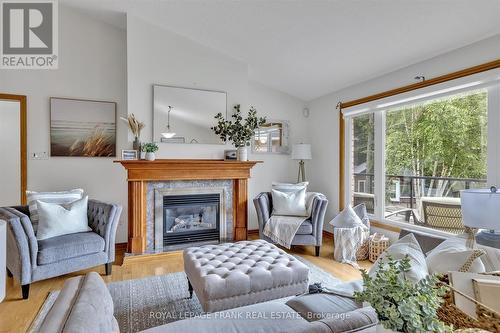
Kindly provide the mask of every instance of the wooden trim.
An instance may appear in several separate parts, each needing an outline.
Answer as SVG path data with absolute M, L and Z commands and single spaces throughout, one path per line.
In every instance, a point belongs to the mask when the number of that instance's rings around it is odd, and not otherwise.
M 381 222 L 374 220 L 370 220 L 370 223 L 372 227 L 383 229 L 397 233 L 398 233 L 402 230 L 400 228 L 390 225 L 386 223 Z
M 332 239 L 332 241 L 334 237 L 333 233 L 326 230 L 323 230 L 323 238 L 324 238 Z
M 250 229 L 252 230 L 248 230 L 247 233 L 248 236 L 252 236 L 257 235 L 258 237 L 259 233 L 259 229 Z
M 247 232 L 248 206 L 248 179 L 234 179 L 233 182 L 233 240 L 236 241 L 247 240 L 248 235 Z
M 345 170 L 345 121 L 341 110 L 339 110 L 339 202 L 339 211 L 343 210 L 345 206 L 345 176 L 344 178 Z
M 372 95 L 346 102 L 339 103 L 340 110 L 369 102 L 419 89 L 453 80 L 494 69 L 500 68 L 500 59 L 498 59 L 493 61 L 454 72 L 423 81 L 393 89 Z
M 122 243 L 115 243 L 115 252 L 126 252 L 128 244 L 129 243 L 126 242 Z
M 8 100 L 19 101 L 20 105 L 20 154 L 21 182 L 20 186 L 21 188 L 20 199 L 21 205 L 26 205 L 27 200 L 26 196 L 27 184 L 27 97 L 24 95 L 4 94 L 0 93 L 0 100 Z

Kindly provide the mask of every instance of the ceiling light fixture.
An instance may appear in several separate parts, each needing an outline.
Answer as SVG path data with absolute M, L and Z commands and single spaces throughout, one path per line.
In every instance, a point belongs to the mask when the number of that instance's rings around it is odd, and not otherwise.
M 164 138 L 169 139 L 174 137 L 176 133 L 172 131 L 171 132 L 170 123 L 170 112 L 171 112 L 173 108 L 172 106 L 168 106 L 167 121 L 167 123 L 166 132 L 161 133 L 161 134 Z

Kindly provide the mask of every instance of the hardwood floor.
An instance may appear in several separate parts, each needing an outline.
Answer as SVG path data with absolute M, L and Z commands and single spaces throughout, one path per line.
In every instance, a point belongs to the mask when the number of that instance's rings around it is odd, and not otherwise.
M 21 289 L 18 283 L 11 278 L 7 279 L 6 299 L 0 305 L 0 332 L 25 332 L 29 327 L 36 314 L 50 291 L 61 289 L 65 280 L 70 277 L 80 275 L 86 272 L 95 270 L 101 274 L 106 282 L 136 279 L 148 276 L 166 274 L 183 270 L 183 260 L 181 251 L 157 255 L 128 257 L 124 260 L 124 251 L 117 250 L 117 258 L 111 276 L 104 276 L 104 265 L 92 269 L 69 274 L 59 277 L 33 283 L 30 289 L 30 296 L 28 300 L 21 300 Z M 314 247 L 293 246 L 290 252 L 301 256 L 343 281 L 348 281 L 361 278 L 359 271 L 349 265 L 337 263 L 333 259 L 333 242 L 331 238 L 325 238 L 319 258 L 314 256 Z M 371 262 L 360 262 L 360 266 L 367 269 L 371 266 Z M 252 235 L 251 239 L 257 238 Z

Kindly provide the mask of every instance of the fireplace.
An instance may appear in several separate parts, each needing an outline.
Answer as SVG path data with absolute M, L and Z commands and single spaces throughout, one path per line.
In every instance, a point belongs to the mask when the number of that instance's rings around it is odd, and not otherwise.
M 232 230 L 232 193 L 229 181 L 205 181 L 201 182 L 181 181 L 172 182 L 159 182 L 151 183 L 151 189 L 154 194 L 154 213 L 152 217 L 154 239 L 154 243 L 150 249 L 157 252 L 177 250 L 192 246 L 225 242 L 231 239 L 228 235 Z
M 212 194 L 171 195 L 163 196 L 163 242 L 164 246 L 188 243 L 193 242 L 220 241 L 220 195 L 216 193 Z

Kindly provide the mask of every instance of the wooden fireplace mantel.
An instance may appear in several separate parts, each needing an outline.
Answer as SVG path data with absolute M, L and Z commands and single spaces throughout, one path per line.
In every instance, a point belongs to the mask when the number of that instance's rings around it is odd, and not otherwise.
M 248 178 L 250 178 L 250 169 L 262 161 L 235 161 L 192 159 L 159 159 L 154 161 L 136 160 L 119 160 L 114 163 L 121 163 L 127 171 L 128 191 L 128 253 L 144 253 L 146 249 L 146 217 L 147 201 L 146 196 L 147 182 L 156 181 L 181 180 L 203 180 L 226 179 L 233 180 L 233 239 L 237 241 L 247 239 L 247 230 Z

